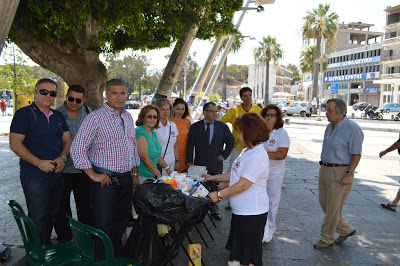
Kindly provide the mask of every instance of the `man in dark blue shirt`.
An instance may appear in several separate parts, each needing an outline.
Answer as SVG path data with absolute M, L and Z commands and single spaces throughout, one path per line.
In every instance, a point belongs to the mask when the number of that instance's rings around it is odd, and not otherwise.
M 50 79 L 41 79 L 35 84 L 34 101 L 31 105 L 19 109 L 15 114 L 10 127 L 10 149 L 16 153 L 20 158 L 20 178 L 27 204 L 28 214 L 37 227 L 42 245 L 50 244 L 50 238 L 54 222 L 60 203 L 63 190 L 63 177 L 62 172 L 65 166 L 72 140 L 67 124 L 64 117 L 60 112 L 50 109 L 50 107 L 54 102 L 57 92 L 57 83 Z

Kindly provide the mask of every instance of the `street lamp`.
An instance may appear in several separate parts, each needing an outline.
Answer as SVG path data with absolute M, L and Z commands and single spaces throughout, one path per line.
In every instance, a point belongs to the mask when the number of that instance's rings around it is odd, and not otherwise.
M 358 102 L 361 102 L 361 94 L 360 96 L 361 92 L 361 85 L 358 85 L 358 93 L 359 95 Z

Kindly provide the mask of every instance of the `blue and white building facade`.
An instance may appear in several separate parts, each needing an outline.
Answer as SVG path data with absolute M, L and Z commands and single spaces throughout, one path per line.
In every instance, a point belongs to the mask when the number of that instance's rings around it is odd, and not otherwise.
M 383 43 L 375 43 L 355 48 L 327 54 L 328 64 L 328 69 L 323 78 L 323 98 L 332 98 L 331 87 L 338 83 L 338 88 L 337 97 L 342 98 L 349 106 L 357 102 L 368 102 L 374 105 L 379 105 L 379 100 L 380 85 L 373 82 L 380 79 L 382 44 Z

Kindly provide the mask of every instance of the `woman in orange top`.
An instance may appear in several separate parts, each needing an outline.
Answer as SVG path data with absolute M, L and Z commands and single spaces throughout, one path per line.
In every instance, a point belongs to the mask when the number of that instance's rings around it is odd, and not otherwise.
M 178 172 L 187 171 L 186 160 L 186 154 L 187 140 L 189 129 L 191 125 L 190 121 L 187 117 L 189 114 L 189 109 L 187 103 L 181 98 L 176 98 L 173 104 L 174 109 L 173 114 L 173 118 L 170 120 L 175 123 L 177 127 L 179 133 L 177 139 L 179 150 L 179 158 L 180 166 Z

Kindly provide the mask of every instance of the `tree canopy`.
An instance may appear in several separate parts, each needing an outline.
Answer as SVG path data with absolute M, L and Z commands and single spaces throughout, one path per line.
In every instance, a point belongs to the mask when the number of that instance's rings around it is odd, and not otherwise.
M 16 43 L 33 61 L 59 75 L 69 84 L 80 84 L 88 89 L 89 101 L 98 107 L 102 102 L 102 94 L 107 78 L 107 72 L 105 67 L 98 58 L 100 53 L 112 54 L 130 48 L 134 50 L 145 50 L 168 47 L 188 30 L 184 27 L 189 22 L 200 27 L 195 38 L 205 39 L 234 32 L 232 21 L 234 13 L 241 8 L 242 0 L 148 0 L 144 1 L 96 0 L 87 1 L 73 0 L 44 1 L 38 0 L 25 0 L 20 2 L 9 36 L 10 40 Z

